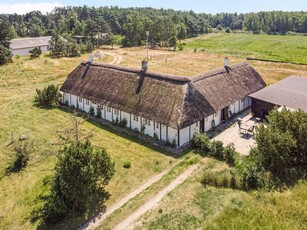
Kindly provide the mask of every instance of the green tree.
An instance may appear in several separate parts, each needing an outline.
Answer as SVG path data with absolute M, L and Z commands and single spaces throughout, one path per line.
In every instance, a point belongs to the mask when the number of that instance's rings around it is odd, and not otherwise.
M 59 105 L 60 97 L 58 86 L 53 85 L 49 85 L 42 90 L 36 89 L 36 93 L 37 93 L 34 99 L 34 102 L 37 106 L 45 108 L 50 108 L 55 107 Z
M 3 16 L 0 15 L 0 65 L 7 63 L 12 61 L 12 56 L 11 52 L 9 48 L 10 42 L 11 39 L 14 38 L 15 32 L 12 26 L 7 17 Z
M 66 49 L 66 45 L 64 40 L 59 34 L 55 33 L 54 33 L 49 42 L 50 48 L 49 46 L 50 51 L 50 55 L 53 57 L 57 57 L 58 58 L 64 56 Z
M 51 193 L 42 209 L 42 217 L 45 222 L 51 224 L 60 221 L 68 215 L 74 216 L 78 216 L 87 212 L 97 209 L 97 211 L 102 208 L 105 201 L 110 195 L 105 191 L 105 187 L 115 172 L 114 164 L 104 148 L 94 148 L 87 138 L 84 142 L 74 141 L 66 144 L 63 151 L 59 154 L 55 169 L 55 174 L 52 186 Z
M 39 47 L 35 47 L 35 48 L 29 51 L 30 55 L 30 59 L 38 58 L 42 53 L 41 48 Z
M 259 126 L 256 131 L 256 137 L 257 147 L 251 152 L 253 160 L 258 164 L 264 167 L 264 169 L 272 173 L 272 175 L 281 180 L 285 181 L 289 181 L 304 177 L 306 177 L 307 173 L 307 114 L 300 110 L 294 112 L 284 109 L 279 113 L 276 108 L 267 116 L 268 124 Z

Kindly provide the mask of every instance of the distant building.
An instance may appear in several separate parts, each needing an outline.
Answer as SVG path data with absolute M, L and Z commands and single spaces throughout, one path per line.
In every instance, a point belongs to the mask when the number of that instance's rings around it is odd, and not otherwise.
M 63 94 L 62 102 L 70 106 L 88 112 L 92 106 L 96 114 L 100 109 L 102 119 L 110 121 L 119 121 L 126 119 L 128 127 L 139 131 L 143 130 L 145 134 L 165 141 L 176 142 L 177 146 L 181 146 L 187 143 L 192 139 L 195 132 L 205 132 L 209 130 L 235 114 L 251 106 L 249 95 L 263 88 L 265 84 L 259 73 L 246 63 L 229 66 L 225 59 L 225 67 L 206 72 L 192 77 L 176 76 L 151 72 L 147 71 L 147 62 L 142 62 L 142 70 L 111 65 L 87 62 L 82 63 L 70 73 L 60 90 Z
M 287 78 L 278 82 L 255 93 L 250 95 L 252 100 L 252 104 L 251 108 L 253 113 L 257 116 L 263 118 L 276 106 L 280 107 L 284 107 L 293 110 L 301 109 L 307 113 L 307 78 L 300 77 L 296 76 L 291 76 Z
M 37 47 L 40 47 L 42 51 L 43 52 L 47 52 L 49 49 L 49 42 L 51 38 L 51 36 L 48 36 L 44 37 L 39 37 L 23 38 L 13 39 L 11 40 L 10 49 L 13 55 L 18 55 L 22 56 L 29 55 L 29 51 Z

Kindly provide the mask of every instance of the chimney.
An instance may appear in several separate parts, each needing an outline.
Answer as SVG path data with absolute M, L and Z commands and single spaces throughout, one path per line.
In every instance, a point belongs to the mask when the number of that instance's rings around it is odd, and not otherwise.
M 227 69 L 229 66 L 229 60 L 227 56 L 224 60 L 224 67 Z
M 142 63 L 142 71 L 145 72 L 148 70 L 148 62 L 144 60 L 140 63 Z

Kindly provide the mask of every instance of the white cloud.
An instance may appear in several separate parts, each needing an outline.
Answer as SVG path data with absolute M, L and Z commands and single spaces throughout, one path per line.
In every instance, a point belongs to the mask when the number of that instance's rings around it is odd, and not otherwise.
M 8 4 L 4 4 L 0 3 L 0 15 L 1 13 L 6 14 L 11 14 L 15 13 L 20 14 L 24 14 L 31 11 L 38 10 L 42 12 L 44 14 L 48 12 L 51 12 L 55 7 L 59 7 L 64 6 L 64 5 L 58 2 L 43 2 L 33 3 L 27 2 L 29 3 L 20 3 Z

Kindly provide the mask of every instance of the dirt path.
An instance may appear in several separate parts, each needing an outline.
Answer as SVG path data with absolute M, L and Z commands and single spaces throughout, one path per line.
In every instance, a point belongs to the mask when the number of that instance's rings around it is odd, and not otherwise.
M 117 65 L 121 63 L 123 59 L 124 58 L 120 55 L 114 53 L 108 52 L 103 52 L 106 54 L 114 57 L 113 61 L 109 63 L 112 64 Z
M 139 194 L 166 175 L 173 167 L 177 165 L 180 161 L 178 161 L 178 162 L 168 169 L 165 170 L 159 174 L 153 177 L 144 184 L 117 202 L 113 205 L 106 209 L 105 213 L 101 213 L 80 227 L 78 230 L 87 230 L 96 228 L 100 223 L 104 220 L 116 210 L 120 208 L 131 199 L 138 195 Z
M 131 214 L 123 221 L 116 226 L 115 226 L 114 230 L 127 230 L 132 229 L 136 227 L 135 222 L 139 217 L 151 209 L 159 203 L 165 195 L 173 190 L 179 185 L 185 181 L 196 169 L 199 165 L 193 165 L 178 177 L 170 184 L 156 195 L 153 197 L 143 205 Z

